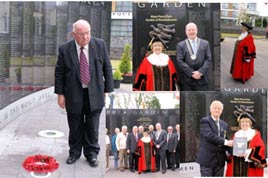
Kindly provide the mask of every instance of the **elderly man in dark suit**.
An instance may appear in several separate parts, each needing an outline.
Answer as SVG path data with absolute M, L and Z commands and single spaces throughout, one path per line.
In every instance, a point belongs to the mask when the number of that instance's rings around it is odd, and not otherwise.
M 214 100 L 210 106 L 210 111 L 211 115 L 203 118 L 200 121 L 200 144 L 197 156 L 196 162 L 200 164 L 201 177 L 223 177 L 224 173 L 224 169 L 226 157 L 226 149 L 231 153 L 231 148 L 233 144 L 233 140 L 227 140 L 226 133 L 228 129 L 228 124 L 224 121 L 220 119 L 223 109 L 223 105 L 219 100 Z
M 166 158 L 167 140 L 167 132 L 164 130 L 162 130 L 161 125 L 162 124 L 158 123 L 156 125 L 156 130 L 153 138 L 153 142 L 156 149 L 156 171 L 159 171 L 160 169 L 160 161 L 161 163 L 162 169 L 162 173 L 165 174 L 166 172 Z
M 175 171 L 175 159 L 176 149 L 178 142 L 178 138 L 176 133 L 173 133 L 173 128 L 174 127 L 170 126 L 166 129 L 168 130 L 167 137 L 167 147 L 166 156 L 168 168 L 169 170 L 171 167 L 172 171 Z
M 104 104 L 104 94 L 113 91 L 113 86 L 112 69 L 106 45 L 103 40 L 91 37 L 91 28 L 89 23 L 84 20 L 78 20 L 73 25 L 73 30 L 72 34 L 74 39 L 67 42 L 61 46 L 59 48 L 58 58 L 55 70 L 55 93 L 58 94 L 58 103 L 61 108 L 66 108 L 69 128 L 69 156 L 66 161 L 67 164 L 73 164 L 81 155 L 82 149 L 83 147 L 83 153 L 91 166 L 94 167 L 98 166 L 97 156 L 99 152 L 100 148 L 98 141 L 99 118 Z
M 198 30 L 196 24 L 192 23 L 187 23 L 185 31 L 188 38 L 182 41 L 177 44 L 177 55 L 176 53 L 177 62 L 180 72 L 180 80 L 181 90 L 186 91 L 204 91 L 208 90 L 209 78 L 210 75 L 209 72 L 211 64 L 211 56 L 210 47 L 208 41 L 201 39 L 197 37 Z
M 177 140 L 177 144 L 175 156 L 176 168 L 180 168 L 180 124 L 176 124 L 175 128 L 176 130 Z
M 127 152 L 129 155 L 129 164 L 130 170 L 131 172 L 135 172 L 135 170 L 138 170 L 138 155 L 135 154 L 137 147 L 137 146 L 139 139 L 143 136 L 139 133 L 138 132 L 138 128 L 137 126 L 133 126 L 132 131 L 133 132 L 129 133 L 126 141 Z

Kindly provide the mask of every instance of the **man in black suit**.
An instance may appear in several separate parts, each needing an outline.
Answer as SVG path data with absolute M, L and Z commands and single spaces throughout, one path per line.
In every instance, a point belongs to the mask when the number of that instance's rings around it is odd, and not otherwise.
M 176 164 L 176 168 L 180 168 L 180 124 L 176 124 L 176 128 L 175 126 L 176 129 L 177 141 L 178 139 L 176 149 L 175 160 Z
M 177 44 L 177 52 L 176 56 L 178 65 L 180 72 L 180 80 L 181 90 L 186 91 L 204 91 L 208 90 L 209 76 L 211 75 L 209 74 L 211 63 L 211 56 L 210 47 L 208 41 L 201 39 L 197 37 L 198 30 L 196 24 L 192 23 L 187 23 L 185 31 L 188 38 L 182 41 Z
M 160 169 L 160 163 L 161 161 L 162 169 L 162 173 L 165 174 L 166 172 L 166 158 L 167 140 L 167 134 L 165 130 L 162 130 L 160 122 L 156 124 L 156 129 L 153 140 L 154 145 L 156 149 L 156 171 L 159 171 Z
M 104 105 L 104 93 L 113 92 L 113 86 L 112 69 L 106 45 L 103 40 L 91 37 L 91 28 L 89 23 L 84 20 L 78 20 L 73 25 L 73 30 L 72 34 L 74 39 L 67 42 L 61 46 L 59 48 L 58 58 L 55 70 L 55 93 L 58 94 L 58 103 L 61 108 L 66 108 L 69 128 L 69 156 L 66 161 L 67 164 L 73 164 L 81 155 L 82 149 L 83 147 L 83 153 L 92 167 L 98 166 L 97 156 L 100 149 L 98 142 L 98 136 L 99 120 L 102 109 Z
M 166 156 L 168 168 L 169 170 L 171 167 L 172 171 L 175 171 L 175 157 L 176 149 L 178 141 L 178 138 L 176 133 L 173 133 L 173 127 L 171 126 L 168 127 L 167 140 L 167 145 Z
M 226 133 L 228 129 L 228 124 L 224 121 L 220 119 L 223 109 L 223 105 L 219 100 L 214 100 L 210 106 L 210 111 L 211 115 L 203 118 L 200 121 L 200 144 L 197 156 L 196 162 L 200 164 L 201 177 L 223 177 L 224 173 L 224 169 L 226 157 L 226 150 L 230 151 L 233 144 L 233 140 L 227 140 Z
M 135 170 L 138 170 L 138 155 L 135 154 L 138 142 L 138 140 L 142 137 L 141 134 L 138 133 L 138 127 L 133 125 L 132 132 L 128 134 L 127 140 L 126 142 L 127 152 L 129 155 L 129 164 L 130 170 L 131 172 L 135 172 Z

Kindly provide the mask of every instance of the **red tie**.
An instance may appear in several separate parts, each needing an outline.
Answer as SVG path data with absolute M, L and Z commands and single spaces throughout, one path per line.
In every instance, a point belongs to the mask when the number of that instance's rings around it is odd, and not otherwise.
M 80 56 L 80 72 L 81 82 L 86 85 L 88 85 L 90 80 L 89 67 L 86 56 L 85 55 L 83 51 L 84 47 L 79 48 L 81 49 Z

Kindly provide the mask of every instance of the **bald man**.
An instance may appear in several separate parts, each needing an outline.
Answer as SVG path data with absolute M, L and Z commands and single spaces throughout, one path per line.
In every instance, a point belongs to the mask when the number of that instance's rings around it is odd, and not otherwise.
M 55 93 L 58 94 L 58 105 L 62 108 L 66 109 L 69 128 L 69 156 L 66 161 L 67 164 L 73 164 L 80 158 L 82 150 L 84 155 L 92 167 L 98 166 L 97 156 L 100 149 L 98 142 L 99 124 L 99 120 L 102 109 L 104 105 L 104 93 L 113 92 L 113 84 L 112 69 L 107 48 L 103 40 L 95 38 L 91 36 L 91 26 L 86 20 L 78 20 L 73 25 L 72 35 L 74 39 L 71 40 L 59 47 L 58 57 L 55 69 Z
M 198 35 L 198 29 L 195 23 L 190 23 L 186 24 L 185 31 L 187 39 L 178 43 L 176 49 L 177 47 L 177 52 L 176 56 L 177 62 L 180 72 L 180 82 L 181 90 L 186 91 L 204 91 L 208 90 L 209 78 L 210 74 L 209 73 L 209 69 L 211 65 L 211 56 L 210 47 L 208 41 L 198 38 L 197 33 Z

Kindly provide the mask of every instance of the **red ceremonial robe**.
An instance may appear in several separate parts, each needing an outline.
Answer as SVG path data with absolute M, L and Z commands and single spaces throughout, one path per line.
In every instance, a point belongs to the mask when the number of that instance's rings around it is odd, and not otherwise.
M 154 172 L 156 168 L 155 165 L 155 159 L 154 148 L 153 150 L 154 145 L 152 141 L 152 139 L 150 142 L 146 143 L 141 140 L 143 139 L 140 139 L 137 146 L 138 151 L 139 155 L 138 164 L 138 172 L 139 174 L 144 171 L 149 171 Z M 148 167 L 149 166 L 151 167 Z
M 256 51 L 254 41 L 252 34 L 249 33 L 245 38 L 240 41 L 237 41 L 235 45 L 230 73 L 231 73 L 233 78 L 236 79 L 241 79 L 243 83 L 247 80 L 251 78 L 254 74 L 254 58 L 256 58 Z
M 263 177 L 264 175 L 264 167 L 268 166 L 267 165 L 265 154 L 265 147 L 264 143 L 262 139 L 259 130 L 258 132 L 257 130 L 255 135 L 249 143 L 248 149 L 249 148 L 253 149 L 252 150 L 250 154 L 248 159 L 252 161 L 251 163 L 248 163 L 247 170 L 242 170 L 240 171 L 246 172 L 247 175 L 243 175 L 243 177 Z M 226 177 L 234 177 L 235 175 L 233 174 L 234 170 L 234 157 L 232 156 L 228 158 L 227 164 Z
M 133 88 L 134 91 L 156 91 L 155 86 L 157 81 L 158 82 L 164 82 L 160 80 L 162 79 L 160 78 L 155 79 L 155 75 L 153 70 L 153 66 L 149 61 L 147 57 L 145 57 L 139 67 L 137 72 Z M 171 59 L 169 57 L 168 65 L 169 75 L 168 79 L 167 78 L 163 80 L 168 80 L 169 80 L 169 86 L 164 86 L 169 88 L 168 89 L 167 91 L 175 91 L 176 89 L 176 85 L 178 82 L 176 70 L 174 65 Z M 164 90 L 158 90 L 161 91 L 166 91 Z

